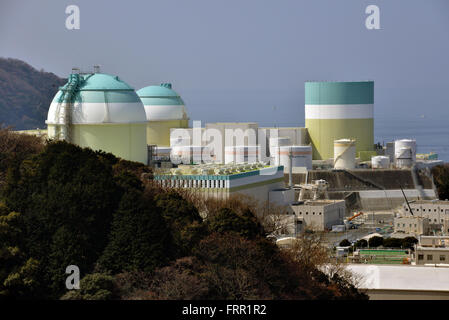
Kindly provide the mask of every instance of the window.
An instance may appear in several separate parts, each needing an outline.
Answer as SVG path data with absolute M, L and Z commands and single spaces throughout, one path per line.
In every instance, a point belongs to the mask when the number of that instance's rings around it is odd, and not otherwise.
M 304 213 L 307 215 L 308 215 L 308 212 Z
M 315 215 L 315 212 L 313 212 L 313 215 Z
M 414 224 L 415 229 L 417 226 L 417 224 Z
M 424 207 L 422 211 L 425 212 L 426 210 Z
M 424 255 L 423 254 L 419 254 L 418 256 L 418 260 L 424 260 Z
M 445 255 L 440 255 L 440 261 L 445 261 Z
M 319 212 L 319 216 L 320 215 L 323 213 Z
M 434 212 L 438 211 L 436 210 L 438 209 L 434 209 Z
M 419 209 L 417 209 L 415 210 L 419 212 Z
M 400 227 L 400 223 L 398 223 L 397 226 Z
M 406 211 L 409 211 L 408 207 L 407 209 L 406 207 Z
M 427 260 L 433 260 L 433 256 L 431 255 L 427 255 Z
M 403 227 L 405 227 L 405 224 L 403 224 Z
M 302 215 L 302 212 L 300 210 L 299 214 Z
M 412 224 L 410 224 L 409 226 L 411 229 L 412 225 Z

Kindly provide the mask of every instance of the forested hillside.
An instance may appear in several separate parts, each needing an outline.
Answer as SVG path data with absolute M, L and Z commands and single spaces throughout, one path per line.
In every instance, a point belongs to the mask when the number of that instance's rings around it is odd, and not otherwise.
M 281 250 L 268 239 L 265 227 L 256 217 L 256 209 L 249 202 L 236 199 L 198 202 L 199 199 L 178 190 L 165 190 L 152 183 L 150 167 L 116 158 L 111 154 L 84 149 L 61 141 L 45 144 L 37 137 L 19 134 L 0 128 L 0 245 L 0 299 L 178 299 L 367 299 L 366 295 L 358 291 L 343 273 L 324 274 L 318 267 L 323 264 L 331 265 L 324 248 L 310 235 L 299 242 L 296 249 L 289 251 Z M 66 290 L 66 267 L 75 264 L 81 272 L 80 290 Z M 207 220 L 202 218 L 200 212 L 207 212 Z
M 49 105 L 57 91 L 59 86 L 65 85 L 66 80 L 61 78 L 50 72 L 39 71 L 21 60 L 0 58 L 0 124 L 7 126 L 11 126 L 18 130 L 29 129 L 44 128 Z

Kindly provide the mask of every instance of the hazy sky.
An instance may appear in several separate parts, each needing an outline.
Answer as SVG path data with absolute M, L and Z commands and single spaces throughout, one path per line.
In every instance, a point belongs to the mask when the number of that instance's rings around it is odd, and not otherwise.
M 206 121 L 256 121 L 263 125 L 302 125 L 304 121 L 304 80 L 375 80 L 375 115 L 377 119 L 391 115 L 397 116 L 402 113 L 411 116 L 428 115 L 447 116 L 449 107 L 449 0 L 441 0 L 190 0 L 128 1 L 0 0 L 0 56 L 17 58 L 66 78 L 74 65 L 89 71 L 94 64 L 101 64 L 103 72 L 118 75 L 137 89 L 147 85 L 170 81 L 184 99 L 191 119 Z M 365 26 L 365 8 L 370 4 L 379 5 L 381 30 L 368 30 Z M 67 30 L 65 8 L 73 3 L 80 7 L 81 30 Z

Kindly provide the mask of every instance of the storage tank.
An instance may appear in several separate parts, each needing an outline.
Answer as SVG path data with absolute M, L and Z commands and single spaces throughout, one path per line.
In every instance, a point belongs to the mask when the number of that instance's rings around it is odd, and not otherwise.
M 136 91 L 141 100 L 145 109 L 147 122 L 147 141 L 148 145 L 166 146 L 170 146 L 170 128 L 188 128 L 188 118 L 184 102 L 179 95 L 179 94 L 172 89 L 172 84 L 168 83 L 163 83 L 158 86 L 148 86 Z
M 404 152 L 406 153 L 406 151 L 401 151 L 402 148 L 409 148 L 410 150 L 410 155 L 413 163 L 416 162 L 416 141 L 411 139 L 403 139 L 399 140 L 395 140 L 395 159 L 401 158 L 405 157 Z
M 375 156 L 371 158 L 371 164 L 373 169 L 388 169 L 390 164 L 390 158 L 387 156 Z
M 257 162 L 259 157 L 260 147 L 258 146 L 225 146 L 225 164 L 234 163 L 253 163 Z
M 280 161 L 279 165 L 284 166 L 284 171 L 288 171 L 290 167 L 290 155 L 291 153 L 292 168 L 305 167 L 309 170 L 313 169 L 312 168 L 312 146 L 280 146 L 279 149 Z
M 356 144 L 355 140 L 347 139 L 334 140 L 334 169 L 354 169 L 355 167 L 356 148 Z
M 373 115 L 374 101 L 374 81 L 366 81 L 362 82 L 305 82 L 305 122 L 313 149 L 313 159 L 318 160 L 325 160 L 333 157 L 333 141 L 349 137 L 354 138 L 357 142 L 356 151 L 374 151 L 374 119 Z
M 48 138 L 65 140 L 83 147 L 88 147 L 94 150 L 102 150 L 113 154 L 118 157 L 147 164 L 148 160 L 148 152 L 146 140 L 146 117 L 143 105 L 133 88 L 123 81 L 117 76 L 99 73 L 74 73 L 69 76 L 68 83 L 59 89 L 50 106 L 46 122 L 48 129 Z
M 412 167 L 414 162 L 413 159 L 412 155 L 413 151 L 410 147 L 401 147 L 400 149 L 396 149 L 396 158 L 395 162 L 397 168 L 410 168 Z

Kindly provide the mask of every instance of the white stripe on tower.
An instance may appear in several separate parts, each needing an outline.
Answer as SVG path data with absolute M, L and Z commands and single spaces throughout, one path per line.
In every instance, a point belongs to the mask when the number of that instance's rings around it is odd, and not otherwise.
M 348 104 L 346 105 L 305 105 L 305 118 L 308 119 L 362 119 L 373 118 L 374 114 L 373 112 L 374 104 Z

